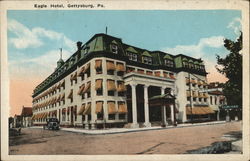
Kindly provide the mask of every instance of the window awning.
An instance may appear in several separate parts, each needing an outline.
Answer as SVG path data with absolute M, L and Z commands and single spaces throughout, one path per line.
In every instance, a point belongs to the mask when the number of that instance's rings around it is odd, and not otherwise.
M 82 76 L 84 73 L 85 67 L 83 66 L 78 74 L 78 76 Z
M 96 111 L 95 112 L 96 114 L 104 112 L 103 111 L 103 102 L 102 101 L 98 101 L 97 103 L 96 101 Z
M 83 115 L 87 115 L 91 114 L 91 103 L 88 103 L 83 113 Z
M 82 104 L 82 105 L 77 113 L 78 115 L 82 115 L 85 109 L 85 104 Z
M 199 98 L 203 98 L 203 93 L 199 93 L 198 96 Z
M 197 92 L 196 91 L 192 91 L 192 96 L 194 97 L 198 97 Z
M 95 86 L 95 90 L 99 90 L 102 89 L 102 82 L 103 80 L 102 79 L 98 79 L 97 81 L 96 79 Z
M 107 80 L 107 90 L 110 91 L 115 91 L 116 90 L 115 81 L 113 80 Z
M 107 66 L 107 70 L 115 70 L 115 67 L 114 62 L 108 61 L 106 62 Z
M 75 74 L 72 74 L 70 80 L 76 80 L 77 78 L 77 72 L 73 73 Z
M 66 97 L 69 99 L 71 99 L 73 96 L 73 90 L 72 88 L 68 96 Z
M 115 114 L 117 112 L 115 106 L 115 102 L 108 102 L 108 114 Z
M 85 84 L 82 84 L 79 89 L 78 91 L 78 95 L 82 95 L 83 93 L 84 87 L 85 89 Z
M 124 82 L 119 82 L 118 85 L 117 91 L 119 92 L 123 92 L 127 90 L 126 89 Z
M 57 89 L 60 89 L 61 85 L 61 84 L 60 82 L 57 86 Z
M 65 94 L 64 92 L 61 96 L 61 100 L 62 102 L 65 98 Z
M 60 102 L 61 98 L 61 95 L 59 95 L 56 100 L 56 102 Z M 46 103 L 45 104 L 46 106 Z
M 90 84 L 92 83 L 88 82 L 83 91 L 82 94 L 90 91 Z
M 88 63 L 85 67 L 83 73 L 86 73 L 87 71 L 90 67 L 90 63 Z
M 187 98 L 188 97 L 192 96 L 191 95 L 190 91 L 186 91 Z
M 118 72 L 125 72 L 125 68 L 124 64 L 118 63 L 117 62 L 116 69 Z
M 193 114 L 194 115 L 200 115 L 213 114 L 214 112 L 211 107 L 193 107 L 191 110 L 191 107 L 186 107 L 186 114 L 189 115 Z
M 127 112 L 127 107 L 125 103 L 122 103 L 118 104 L 118 113 L 122 114 L 123 113 L 127 113 L 128 111 Z
M 95 63 L 95 69 L 101 69 L 102 67 L 102 60 L 96 60 Z

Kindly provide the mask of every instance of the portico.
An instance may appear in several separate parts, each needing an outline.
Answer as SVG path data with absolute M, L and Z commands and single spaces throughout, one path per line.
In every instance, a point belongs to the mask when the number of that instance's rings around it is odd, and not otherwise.
M 138 116 L 142 119 L 139 119 L 139 120 L 144 121 L 143 124 L 144 127 L 151 127 L 150 116 L 150 111 L 149 98 L 158 95 L 163 95 L 168 91 L 174 91 L 174 80 L 169 78 L 160 77 L 141 74 L 132 72 L 133 73 L 129 73 L 124 76 L 125 85 L 127 85 L 128 89 L 130 88 L 132 89 L 127 91 L 132 94 L 131 95 L 131 100 L 129 96 L 127 102 L 131 101 L 132 106 L 131 113 L 127 113 L 132 115 L 132 119 L 131 120 L 132 122 L 130 127 L 134 128 L 138 128 L 139 127 L 138 118 Z M 162 126 L 166 126 L 167 124 L 166 105 L 162 104 L 160 113 L 161 113 L 162 125 Z M 141 113 L 137 112 L 139 110 Z M 142 97 L 143 94 L 143 99 Z

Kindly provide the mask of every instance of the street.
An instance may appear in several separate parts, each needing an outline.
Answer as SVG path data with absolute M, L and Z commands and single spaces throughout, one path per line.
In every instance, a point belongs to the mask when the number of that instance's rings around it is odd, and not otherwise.
M 22 135 L 10 137 L 9 142 L 9 149 L 10 155 L 45 155 L 68 154 L 86 155 L 107 154 L 178 154 L 182 154 L 188 151 L 197 149 L 211 145 L 212 143 L 225 140 L 222 136 L 233 132 L 237 132 L 242 131 L 241 122 L 230 122 L 221 124 L 176 128 L 160 130 L 144 131 L 114 134 L 98 135 L 88 135 L 80 133 L 75 133 L 63 131 L 55 131 L 45 130 L 38 128 L 26 128 L 22 129 Z

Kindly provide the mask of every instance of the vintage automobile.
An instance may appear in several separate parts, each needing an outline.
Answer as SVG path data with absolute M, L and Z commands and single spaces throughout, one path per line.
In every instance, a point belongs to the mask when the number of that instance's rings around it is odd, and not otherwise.
M 48 118 L 46 121 L 46 123 L 43 127 L 43 129 L 59 130 L 59 122 L 57 118 Z

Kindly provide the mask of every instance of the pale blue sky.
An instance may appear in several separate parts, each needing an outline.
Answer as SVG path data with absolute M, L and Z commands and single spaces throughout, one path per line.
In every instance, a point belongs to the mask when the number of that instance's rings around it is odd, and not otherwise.
M 223 46 L 223 38 L 228 38 L 235 40 L 238 36 L 241 25 L 241 12 L 237 10 L 167 10 L 125 10 L 111 11 L 107 10 L 103 11 L 91 10 L 75 10 L 71 11 L 67 10 L 49 11 L 44 10 L 40 11 L 34 10 L 29 11 L 8 11 L 8 53 L 10 64 L 19 68 L 42 67 L 46 63 L 45 69 L 42 73 L 47 74 L 52 71 L 58 58 L 59 48 L 62 47 L 65 53 L 65 58 L 74 52 L 75 48 L 75 42 L 80 41 L 84 43 L 90 39 L 95 33 L 104 33 L 106 25 L 108 28 L 108 34 L 117 37 L 122 38 L 123 42 L 132 45 L 150 50 L 161 50 L 176 54 L 180 53 L 199 58 L 203 58 L 207 63 L 208 68 L 212 68 L 216 64 L 215 59 L 215 53 L 224 56 L 227 52 Z M 48 61 L 43 59 L 57 59 Z M 12 72 L 17 71 L 13 68 Z

